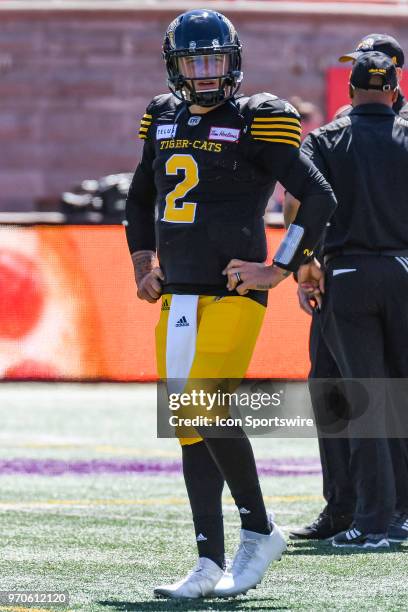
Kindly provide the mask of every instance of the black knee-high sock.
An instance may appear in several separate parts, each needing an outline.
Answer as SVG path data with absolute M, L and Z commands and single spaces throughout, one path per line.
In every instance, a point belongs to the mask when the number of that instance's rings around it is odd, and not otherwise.
M 249 440 L 243 430 L 237 427 L 235 433 L 239 437 L 225 438 L 205 438 L 205 443 L 229 487 L 240 514 L 242 528 L 251 531 L 268 535 L 271 531 L 271 526 L 267 515 L 260 485 L 253 451 Z
M 199 557 L 208 557 L 223 569 L 225 562 L 224 535 L 222 507 L 222 494 L 224 483 L 224 479 L 204 442 L 200 442 L 195 444 L 182 446 L 183 469 L 184 477 L 192 511 Z

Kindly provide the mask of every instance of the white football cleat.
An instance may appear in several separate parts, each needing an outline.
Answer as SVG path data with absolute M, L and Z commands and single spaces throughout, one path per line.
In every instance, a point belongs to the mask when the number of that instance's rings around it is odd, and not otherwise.
M 200 557 L 196 566 L 185 578 L 175 583 L 167 585 L 162 585 L 154 589 L 154 596 L 161 597 L 187 599 L 193 599 L 200 598 L 212 593 L 216 585 L 225 572 L 213 561 L 204 557 Z
M 271 521 L 272 529 L 271 534 L 266 535 L 242 529 L 240 538 L 241 542 L 233 561 L 231 569 L 225 573 L 216 586 L 212 594 L 213 597 L 231 597 L 246 592 L 260 583 L 267 569 L 272 561 L 280 560 L 283 553 L 286 549 L 287 545 L 283 534 L 276 524 Z

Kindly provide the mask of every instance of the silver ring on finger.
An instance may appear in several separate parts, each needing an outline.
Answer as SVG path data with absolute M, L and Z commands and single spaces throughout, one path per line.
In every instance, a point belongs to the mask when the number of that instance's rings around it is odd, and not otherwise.
M 235 275 L 238 283 L 239 283 L 243 282 L 241 281 L 241 277 L 239 272 L 236 272 Z

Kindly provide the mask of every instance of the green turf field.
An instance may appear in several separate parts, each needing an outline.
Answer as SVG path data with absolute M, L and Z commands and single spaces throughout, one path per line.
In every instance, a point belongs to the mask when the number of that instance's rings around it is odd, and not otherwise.
M 327 543 L 291 543 L 281 562 L 274 564 L 260 587 L 234 600 L 205 600 L 186 604 L 154 599 L 151 592 L 155 584 L 180 577 L 195 564 L 195 542 L 181 476 L 166 469 L 179 459 L 178 444 L 173 440 L 155 440 L 155 391 L 152 385 L 62 385 L 6 384 L 0 387 L 0 491 L 1 533 L 0 590 L 69 591 L 71 600 L 68 610 L 95 611 L 242 610 L 408 610 L 408 545 L 393 547 L 389 552 L 365 554 L 359 552 L 343 554 L 336 551 Z M 287 531 L 315 516 L 322 505 L 320 494 L 321 483 L 319 475 L 263 476 L 262 483 L 268 505 L 275 511 L 277 522 Z M 255 440 L 256 455 L 261 459 L 316 461 L 317 447 L 314 440 L 264 440 Z M 231 500 L 226 493 L 225 514 L 228 556 L 232 555 L 238 540 L 239 521 Z M 158 465 L 157 473 L 140 473 L 141 465 Z M 34 610 L 21 605 L 0 610 Z

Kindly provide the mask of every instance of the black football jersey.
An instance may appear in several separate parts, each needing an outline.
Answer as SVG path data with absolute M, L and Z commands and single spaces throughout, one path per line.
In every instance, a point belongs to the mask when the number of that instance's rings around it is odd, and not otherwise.
M 232 99 L 204 114 L 192 114 L 186 104 L 181 102 L 170 93 L 155 98 L 147 108 L 141 122 L 139 135 L 144 141 L 143 157 L 134 175 L 127 202 L 127 235 L 130 251 L 157 249 L 160 264 L 165 276 L 163 292 L 220 295 L 229 295 L 222 271 L 232 258 L 263 263 L 267 255 L 263 216 L 266 205 L 277 180 L 300 194 L 307 172 L 294 174 L 290 169 L 294 160 L 299 158 L 301 131 L 299 115 L 292 105 L 270 94 L 258 94 L 254 96 Z M 290 185 L 285 184 L 286 176 Z
M 311 132 L 303 142 L 302 149 L 332 185 L 338 199 L 339 206 L 326 230 L 322 242 L 320 256 L 345 249 L 372 251 L 376 252 L 406 250 L 408 245 L 408 200 L 406 186 L 406 169 L 408 165 L 408 121 L 398 115 L 386 104 L 370 103 L 354 107 L 348 116 L 342 117 Z

